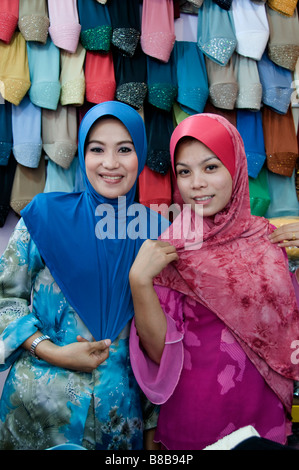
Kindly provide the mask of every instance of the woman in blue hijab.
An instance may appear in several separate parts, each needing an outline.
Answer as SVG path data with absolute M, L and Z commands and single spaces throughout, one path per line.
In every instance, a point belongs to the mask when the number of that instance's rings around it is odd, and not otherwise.
M 144 401 L 131 370 L 128 342 L 130 322 L 134 313 L 128 278 L 130 268 L 141 245 L 147 237 L 156 238 L 169 224 L 156 213 L 134 202 L 137 180 L 145 164 L 147 152 L 146 134 L 142 118 L 134 109 L 120 102 L 104 102 L 90 109 L 81 122 L 78 143 L 78 156 L 86 188 L 83 192 L 38 194 L 22 212 L 22 216 L 0 261 L 0 371 L 11 368 L 4 387 L 0 404 L 0 449 L 44 449 L 67 443 L 77 444 L 89 449 L 143 449 L 143 431 L 156 425 L 156 411 L 148 402 Z

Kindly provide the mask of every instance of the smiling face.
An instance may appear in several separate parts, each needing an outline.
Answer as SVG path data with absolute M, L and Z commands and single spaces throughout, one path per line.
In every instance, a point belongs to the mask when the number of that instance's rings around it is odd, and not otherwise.
M 90 132 L 87 139 L 85 153 L 85 159 L 86 173 L 89 180 L 94 189 L 100 194 L 106 198 L 111 199 L 126 195 L 133 186 L 136 180 L 138 171 L 138 159 L 132 139 L 126 127 L 117 119 L 111 117 L 102 119 L 95 123 Z
M 187 138 L 177 144 L 175 156 L 175 167 L 177 178 L 177 182 L 180 193 L 185 204 L 190 204 L 194 211 L 198 206 L 202 207 L 204 217 L 211 217 L 215 215 L 225 207 L 231 199 L 232 191 L 232 178 L 228 170 L 213 152 L 206 145 L 195 139 Z

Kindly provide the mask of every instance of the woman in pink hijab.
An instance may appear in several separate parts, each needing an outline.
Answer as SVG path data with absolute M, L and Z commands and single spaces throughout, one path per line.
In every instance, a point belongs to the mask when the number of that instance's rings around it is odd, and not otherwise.
M 293 393 L 293 381 L 299 379 L 299 314 L 295 291 L 299 289 L 295 274 L 290 276 L 285 252 L 268 238 L 273 229 L 266 219 L 251 215 L 248 185 L 247 163 L 243 142 L 236 128 L 221 116 L 209 114 L 192 115 L 182 121 L 173 132 L 170 145 L 172 165 L 180 195 L 181 212 L 167 231 L 155 242 L 145 241 L 130 271 L 130 281 L 134 301 L 135 317 L 131 332 L 131 362 L 138 383 L 151 402 L 161 405 L 155 440 L 164 448 L 175 450 L 203 449 L 229 434 L 248 425 L 253 426 L 260 436 L 276 443 L 285 444 L 291 429 L 291 412 Z

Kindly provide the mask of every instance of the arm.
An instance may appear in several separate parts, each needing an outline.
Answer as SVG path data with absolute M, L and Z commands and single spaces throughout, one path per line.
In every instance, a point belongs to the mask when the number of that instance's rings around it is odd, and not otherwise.
M 53 365 L 64 368 L 84 372 L 91 372 L 109 357 L 109 347 L 112 341 L 108 340 L 96 341 L 90 342 L 79 336 L 77 338 L 78 342 L 63 346 L 57 346 L 49 340 L 44 340 L 38 344 L 35 350 L 36 355 L 41 359 Z M 32 342 L 37 338 L 43 334 L 39 331 L 28 338 L 22 345 L 25 350 L 30 350 Z
M 153 286 L 153 278 L 158 274 L 170 263 L 178 259 L 178 256 L 174 247 L 167 242 L 146 240 L 142 246 L 132 266 L 129 276 L 130 283 L 133 299 L 135 315 L 135 325 L 141 342 L 149 357 L 155 362 L 159 364 L 163 353 L 167 328 L 167 324 L 165 316 L 156 293 Z
M 22 218 L 13 233 L 6 249 L 0 260 L 0 369 L 4 370 L 11 366 L 24 349 L 29 350 L 34 339 L 44 334 L 40 329 L 39 321 L 29 308 L 32 287 L 39 271 L 45 267 L 36 246 L 32 241 Z M 78 336 L 76 343 L 60 347 L 48 340 L 40 342 L 36 349 L 36 354 L 42 359 L 56 366 L 88 372 L 95 368 L 108 357 L 110 341 L 89 342 Z
M 132 321 L 130 336 L 130 356 L 133 372 L 138 383 L 143 392 L 152 403 L 159 405 L 165 403 L 172 394 L 176 387 L 180 377 L 184 361 L 184 348 L 183 344 L 185 331 L 184 316 L 184 295 L 167 287 L 155 286 L 155 290 L 158 297 L 167 322 L 167 328 L 164 348 L 162 356 L 159 364 L 150 359 L 141 343 L 140 339 L 135 326 L 135 320 Z
M 43 266 L 42 261 L 37 251 L 33 249 L 26 227 L 21 219 L 14 230 L 7 247 L 0 260 L 0 358 L 1 370 L 8 369 L 11 365 L 22 352 L 22 343 L 28 338 L 36 333 L 38 329 L 38 320 L 32 313 L 29 308 L 31 292 L 31 287 L 37 273 Z
M 160 443 L 156 443 L 154 440 L 156 429 L 157 428 L 153 428 L 146 431 L 145 430 L 144 437 L 144 446 L 145 450 L 161 450 L 161 448 Z

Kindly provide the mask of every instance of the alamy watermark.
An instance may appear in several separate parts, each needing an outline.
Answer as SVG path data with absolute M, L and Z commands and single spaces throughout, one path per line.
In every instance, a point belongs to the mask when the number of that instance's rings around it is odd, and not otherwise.
M 203 210 L 202 206 L 196 206 L 195 213 L 189 204 L 184 204 L 182 208 L 177 204 L 173 204 L 169 206 L 166 204 L 151 204 L 149 208 L 153 211 L 152 215 L 148 215 L 148 210 L 144 205 L 137 203 L 126 205 L 126 196 L 120 196 L 116 207 L 108 203 L 98 205 L 95 212 L 96 217 L 100 218 L 95 227 L 95 234 L 98 239 L 139 239 L 157 239 L 159 236 L 161 240 L 167 239 L 169 235 L 168 230 L 169 224 L 181 214 L 180 223 L 175 225 L 175 229 L 171 234 L 172 239 L 179 240 L 184 240 L 185 248 L 192 247 L 196 244 L 196 248 L 200 248 L 202 244 L 203 224 Z M 156 212 L 162 215 L 162 221 L 157 217 L 153 216 Z
M 291 349 L 294 349 L 294 351 L 291 355 L 291 360 L 292 364 L 297 365 L 299 364 L 299 340 L 294 340 L 291 344 Z

